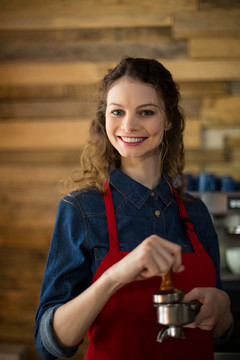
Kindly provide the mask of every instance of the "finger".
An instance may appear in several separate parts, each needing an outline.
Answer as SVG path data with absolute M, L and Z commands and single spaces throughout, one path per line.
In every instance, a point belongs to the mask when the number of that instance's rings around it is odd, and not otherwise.
M 150 255 L 148 256 L 146 260 L 146 264 L 141 274 L 143 277 L 160 276 L 161 276 L 166 273 L 171 266 L 166 258 L 161 254 L 159 254 L 155 251 Z
M 178 264 L 176 264 L 176 260 L 175 251 L 171 249 L 175 248 L 175 244 L 168 246 L 169 241 L 167 241 L 157 236 L 151 236 L 148 241 L 149 245 L 153 250 L 151 253 L 152 258 L 153 258 L 155 263 L 159 270 L 157 274 L 161 276 L 167 273 L 174 265 L 178 266 Z M 176 252 L 180 249 L 176 248 Z
M 195 300 L 199 300 L 197 301 L 203 302 L 205 297 L 204 293 L 204 289 L 203 288 L 199 289 L 201 288 L 195 288 L 193 289 L 184 296 L 184 300 L 190 301 Z
M 173 243 L 170 242 L 170 241 L 157 237 L 159 238 L 155 240 L 161 245 L 161 250 L 165 256 L 171 264 L 171 270 L 174 272 L 179 272 L 184 270 L 184 265 L 183 267 L 182 261 L 181 246 L 177 244 Z

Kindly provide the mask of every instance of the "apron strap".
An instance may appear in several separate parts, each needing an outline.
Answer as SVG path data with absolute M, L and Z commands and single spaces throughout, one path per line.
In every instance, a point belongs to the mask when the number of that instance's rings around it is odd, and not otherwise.
M 119 250 L 118 238 L 117 227 L 116 223 L 115 214 L 112 197 L 110 188 L 109 184 L 106 179 L 104 186 L 106 190 L 104 194 L 104 200 L 106 212 L 107 221 L 109 237 L 110 248 L 110 252 L 115 251 L 113 252 L 118 252 Z
M 181 200 L 179 195 L 177 191 L 173 185 L 171 183 L 171 187 L 174 195 L 177 202 L 178 207 L 180 216 L 183 222 L 184 227 L 186 231 L 186 233 L 195 251 L 196 252 L 200 252 L 205 251 L 203 246 L 196 235 L 194 225 L 189 218 L 185 207 L 182 200 Z

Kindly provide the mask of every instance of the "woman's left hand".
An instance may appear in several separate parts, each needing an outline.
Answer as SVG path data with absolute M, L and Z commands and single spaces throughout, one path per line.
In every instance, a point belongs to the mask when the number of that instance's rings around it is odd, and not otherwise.
M 186 325 L 186 327 L 193 328 L 197 327 L 204 330 L 212 330 L 213 338 L 218 338 L 222 336 L 229 328 L 231 324 L 232 320 L 232 316 L 230 308 L 230 301 L 227 293 L 219 289 L 215 288 L 202 288 L 198 287 L 200 288 L 195 288 L 185 295 L 184 300 L 197 300 L 202 303 L 200 310 L 196 317 L 194 322 L 190 324 Z

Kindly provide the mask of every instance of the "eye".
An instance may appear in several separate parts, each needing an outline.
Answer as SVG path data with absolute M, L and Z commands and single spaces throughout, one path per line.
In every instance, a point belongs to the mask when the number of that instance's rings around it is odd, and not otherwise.
M 141 116 L 146 117 L 154 115 L 154 111 L 150 110 L 142 110 L 140 113 Z
M 124 115 L 124 111 L 119 109 L 114 109 L 116 110 L 111 111 L 111 115 L 112 114 L 116 116 L 120 116 Z

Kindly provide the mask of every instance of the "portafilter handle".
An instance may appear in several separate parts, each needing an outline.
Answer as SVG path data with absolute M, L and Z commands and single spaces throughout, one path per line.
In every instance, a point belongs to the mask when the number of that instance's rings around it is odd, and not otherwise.
M 195 314 L 196 315 L 198 314 L 202 305 L 202 303 L 197 300 L 192 300 L 191 303 L 190 308 L 191 306 L 191 308 Z

